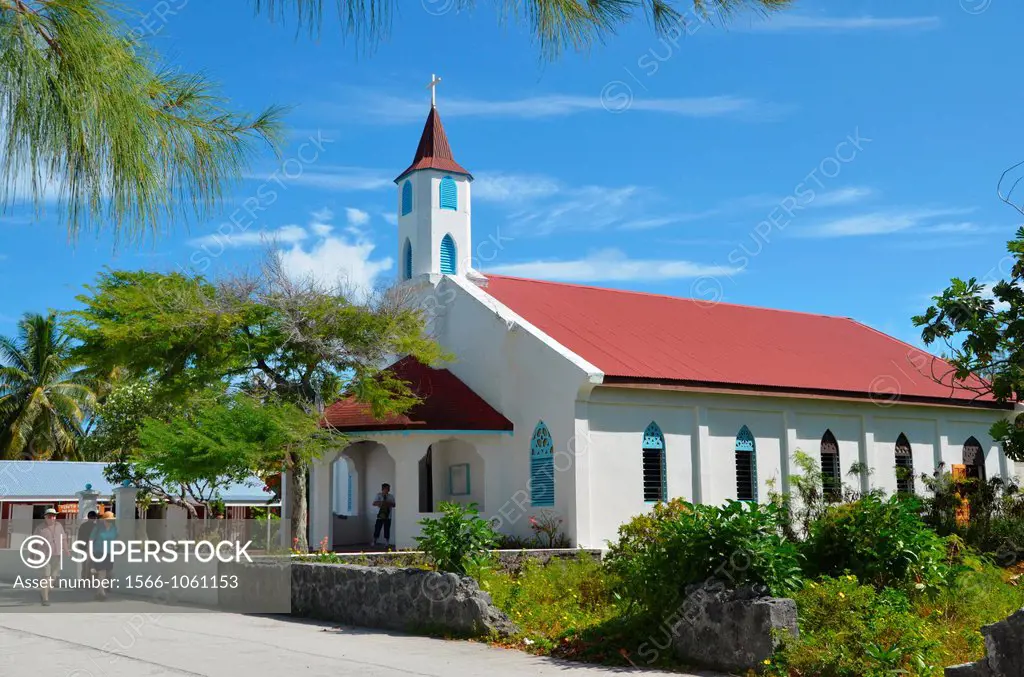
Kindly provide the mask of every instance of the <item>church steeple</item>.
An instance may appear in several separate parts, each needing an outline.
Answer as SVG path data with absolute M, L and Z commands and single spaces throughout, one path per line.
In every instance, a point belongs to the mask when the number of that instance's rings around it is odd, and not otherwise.
M 435 76 L 428 87 L 432 89 L 431 106 L 412 163 L 394 181 L 398 185 L 399 279 L 406 280 L 421 276 L 464 275 L 472 271 L 470 189 L 472 175 L 455 160 L 436 106 L 436 86 L 441 80 Z
M 396 182 L 400 180 L 412 172 L 421 169 L 434 169 L 463 175 L 472 178 L 471 174 L 454 160 L 451 148 L 439 114 L 436 107 L 432 106 L 426 120 L 414 158 L 410 166 L 396 178 Z

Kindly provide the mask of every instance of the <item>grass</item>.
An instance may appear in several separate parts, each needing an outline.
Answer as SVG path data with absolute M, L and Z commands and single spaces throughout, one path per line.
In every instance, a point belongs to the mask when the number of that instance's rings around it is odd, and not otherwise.
M 572 559 L 552 560 L 545 566 L 528 559 L 517 573 L 508 573 L 493 567 L 476 573 L 482 589 L 491 594 L 493 602 L 521 628 L 521 635 L 505 644 L 533 653 L 584 662 L 618 666 L 651 667 L 682 669 L 686 667 L 669 652 L 644 651 L 644 646 L 651 646 L 654 635 L 663 644 L 665 631 L 649 619 L 627 614 L 626 605 L 618 600 L 613 591 L 613 579 L 601 563 L 588 555 Z
M 808 582 L 795 596 L 799 609 L 801 633 L 799 640 L 789 642 L 774 658 L 769 674 L 788 677 L 887 677 L 898 674 L 920 677 L 941 677 L 944 667 L 979 660 L 985 653 L 980 627 L 1001 620 L 1024 606 L 1024 589 L 1009 578 L 1011 573 L 975 559 L 969 569 L 960 573 L 953 584 L 935 593 L 910 596 L 892 589 L 879 590 L 860 584 L 853 575 Z
M 849 576 L 809 582 L 796 596 L 801 615 L 802 633 L 799 641 L 790 643 L 767 668 L 771 674 L 792 677 L 889 677 L 898 670 L 920 677 L 942 676 L 942 667 L 976 660 L 985 654 L 980 626 L 1000 620 L 1024 606 L 1024 586 L 1012 578 L 1022 571 L 1004 570 L 975 559 L 950 587 L 912 599 L 891 589 L 879 592 Z M 667 642 L 667 629 L 651 619 L 628 614 L 626 605 L 615 597 L 613 580 L 602 564 L 588 557 L 554 561 L 545 566 L 529 560 L 517 574 L 490 568 L 475 573 L 481 586 L 523 631 L 505 645 L 533 653 L 605 665 L 685 669 L 670 651 L 657 650 Z

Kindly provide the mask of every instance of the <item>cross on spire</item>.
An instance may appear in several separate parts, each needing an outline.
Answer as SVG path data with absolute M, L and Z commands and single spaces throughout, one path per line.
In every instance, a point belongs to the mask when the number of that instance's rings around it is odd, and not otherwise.
M 437 85 L 441 82 L 441 78 L 432 73 L 432 80 L 426 87 L 431 90 L 431 104 L 432 108 L 436 107 L 436 91 Z

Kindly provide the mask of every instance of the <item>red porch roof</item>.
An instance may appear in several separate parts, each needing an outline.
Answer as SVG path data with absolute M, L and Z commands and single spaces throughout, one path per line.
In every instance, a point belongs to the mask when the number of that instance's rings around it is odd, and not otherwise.
M 514 425 L 448 370 L 431 368 L 411 357 L 406 357 L 387 369 L 407 383 L 421 401 L 405 414 L 381 419 L 375 418 L 368 406 L 351 398 L 342 399 L 326 408 L 322 425 L 343 432 L 357 432 L 396 430 L 422 430 L 511 432 Z
M 885 404 L 895 400 L 1000 407 L 991 397 L 981 397 L 967 387 L 952 387 L 952 367 L 944 361 L 851 319 L 722 303 L 712 304 L 692 299 L 491 275 L 483 290 L 606 374 L 604 383 L 641 383 L 863 397 Z M 976 388 L 984 384 L 974 377 L 967 384 Z M 942 376 L 943 384 L 934 381 L 932 375 Z

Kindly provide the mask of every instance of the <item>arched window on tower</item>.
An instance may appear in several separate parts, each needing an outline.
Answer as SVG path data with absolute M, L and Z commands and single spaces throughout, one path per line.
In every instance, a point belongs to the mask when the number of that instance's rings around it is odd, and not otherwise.
M 402 254 L 403 268 L 403 279 L 408 280 L 412 278 L 412 264 L 413 260 L 412 255 L 412 248 L 410 240 L 407 238 L 404 245 Z
M 401 215 L 407 215 L 412 211 L 413 193 L 411 182 L 407 180 L 402 184 L 401 207 Z
M 914 471 L 912 449 L 908 439 L 902 432 L 898 437 L 895 446 L 895 468 L 897 484 L 897 492 L 901 494 L 915 494 Z
M 450 210 L 458 210 L 458 194 L 456 182 L 449 176 L 446 176 L 440 180 L 439 195 L 439 204 L 441 209 Z
M 972 436 L 963 444 L 963 463 L 966 467 L 966 472 L 967 478 L 973 478 L 985 483 L 986 479 L 985 460 L 983 448 L 976 438 Z
M 530 474 L 530 486 L 531 504 L 535 507 L 554 507 L 553 442 L 549 429 L 542 420 L 536 426 L 531 439 Z
M 457 272 L 457 252 L 454 240 L 450 234 L 446 234 L 442 240 L 440 251 L 440 269 L 442 274 L 455 275 Z
M 646 502 L 667 502 L 666 454 L 664 437 L 659 427 L 655 422 L 651 422 L 643 433 L 642 446 L 643 496 Z
M 744 425 L 740 430 L 735 441 L 735 455 L 737 499 L 741 501 L 758 501 L 757 467 L 756 462 L 756 448 L 755 439 L 748 427 Z
M 820 453 L 823 491 L 826 498 L 833 501 L 841 500 L 842 496 L 841 466 L 838 442 L 831 430 L 826 430 L 821 440 Z

